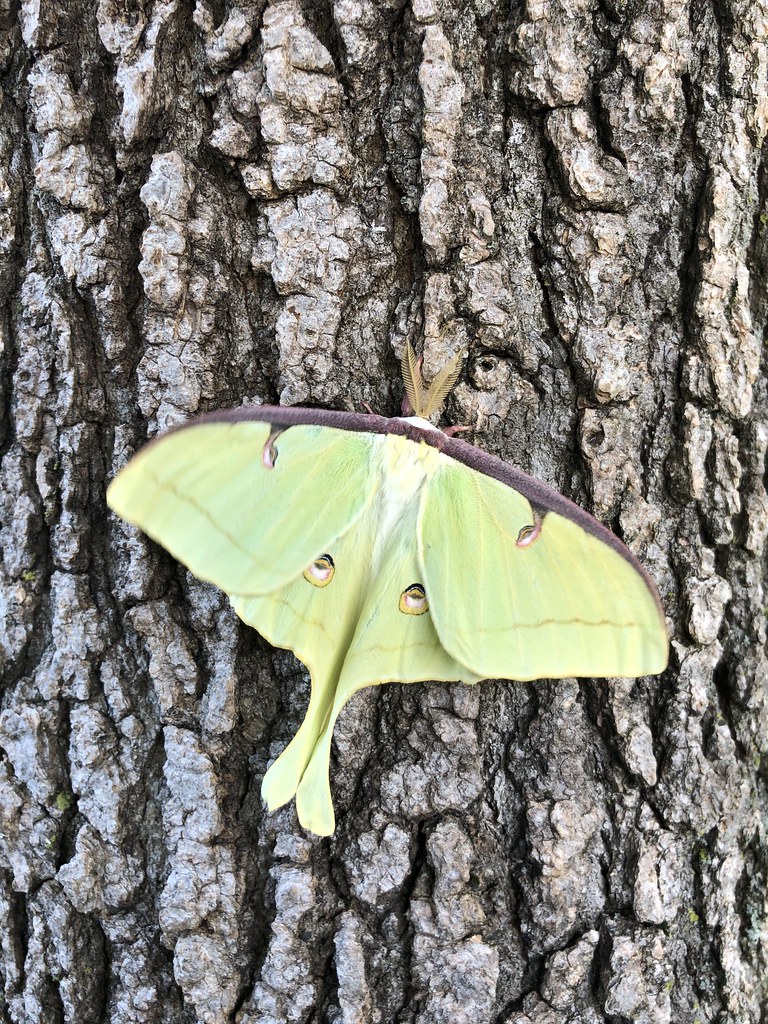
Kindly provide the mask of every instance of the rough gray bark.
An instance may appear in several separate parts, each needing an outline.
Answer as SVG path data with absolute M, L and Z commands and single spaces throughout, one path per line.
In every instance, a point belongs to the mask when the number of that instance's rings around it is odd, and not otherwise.
M 512 6 L 492 0 L 276 0 L 227 3 L 7 0 L 0 4 L 0 286 L 2 297 L 2 702 L 0 706 L 0 1020 L 5 1024 L 353 1022 L 547 1024 L 618 1022 L 756 1024 L 768 1013 L 766 895 L 766 576 L 768 404 L 764 374 L 768 5 L 764 0 L 532 0 Z M 466 372 L 449 405 L 450 420 L 474 425 L 474 441 L 566 492 L 620 532 L 657 580 L 670 618 L 673 660 L 665 677 L 634 681 L 392 686 L 356 698 L 336 728 L 334 787 L 339 826 L 330 841 L 302 834 L 291 806 L 268 816 L 258 798 L 261 775 L 301 720 L 309 686 L 301 666 L 236 621 L 225 599 L 105 512 L 105 484 L 147 436 L 196 412 L 253 400 L 397 412 L 401 393 L 396 361 L 408 337 L 423 348 L 428 373 L 466 346 Z

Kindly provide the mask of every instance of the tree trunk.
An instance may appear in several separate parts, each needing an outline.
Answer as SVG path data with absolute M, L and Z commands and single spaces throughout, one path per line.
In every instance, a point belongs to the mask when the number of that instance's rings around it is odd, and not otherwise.
M 3 364 L 0 775 L 0 1020 L 5 1024 L 337 1022 L 341 1024 L 760 1023 L 768 1012 L 766 781 L 766 577 L 768 404 L 765 383 L 767 0 L 536 0 L 510 5 L 494 0 L 209 0 L 6 2 L 1 4 L 0 235 Z M 460 348 L 469 353 L 446 420 L 474 426 L 474 442 L 562 490 L 622 535 L 658 583 L 673 638 L 667 674 L 640 680 L 385 686 L 357 696 L 336 726 L 332 780 L 339 825 L 330 840 L 302 832 L 292 805 L 268 815 L 258 794 L 263 773 L 297 728 L 309 697 L 305 668 L 237 621 L 225 597 L 106 511 L 105 485 L 147 437 L 198 412 L 252 401 L 400 412 L 399 356 L 408 338 L 423 352 L 427 376 Z

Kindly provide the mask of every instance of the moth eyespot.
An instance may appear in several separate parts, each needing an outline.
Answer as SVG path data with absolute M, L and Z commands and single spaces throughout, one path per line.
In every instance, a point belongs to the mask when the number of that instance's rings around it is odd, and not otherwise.
M 428 611 L 429 606 L 425 591 L 421 584 L 415 583 L 409 586 L 401 593 L 399 601 L 399 610 L 405 614 L 414 615 L 420 615 Z
M 525 526 L 520 529 L 516 542 L 516 546 L 520 548 L 525 548 L 530 546 L 540 538 L 542 531 L 542 527 L 547 510 L 532 503 L 531 508 L 533 519 L 533 523 Z
M 262 463 L 266 469 L 274 469 L 277 460 L 279 452 L 275 442 L 277 438 L 282 431 L 277 429 L 270 434 L 262 450 Z
M 303 575 L 306 580 L 314 586 L 322 588 L 328 585 L 331 581 L 335 572 L 335 565 L 331 555 L 326 553 L 315 560 L 305 571 Z
M 523 548 L 531 545 L 539 538 L 541 531 L 541 527 L 539 523 L 534 525 L 527 525 L 520 530 L 516 541 L 516 546 Z

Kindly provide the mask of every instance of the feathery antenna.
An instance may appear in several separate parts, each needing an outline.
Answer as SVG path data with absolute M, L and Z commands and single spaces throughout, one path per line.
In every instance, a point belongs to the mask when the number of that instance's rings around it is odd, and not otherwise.
M 413 413 L 417 416 L 427 419 L 433 414 L 440 411 L 445 400 L 457 381 L 461 368 L 463 352 L 457 353 L 446 365 L 442 367 L 430 384 L 425 393 L 425 388 L 421 370 L 421 360 L 416 357 L 410 342 L 407 342 L 402 359 L 402 368 L 403 380 L 408 400 Z
M 402 358 L 401 364 L 403 380 L 408 400 L 413 414 L 420 417 L 423 404 L 423 380 L 419 361 L 416 357 L 410 342 L 407 342 Z
M 423 416 L 427 418 L 434 413 L 440 411 L 448 395 L 456 383 L 460 372 L 463 353 L 459 352 L 440 370 L 431 383 L 427 392 Z

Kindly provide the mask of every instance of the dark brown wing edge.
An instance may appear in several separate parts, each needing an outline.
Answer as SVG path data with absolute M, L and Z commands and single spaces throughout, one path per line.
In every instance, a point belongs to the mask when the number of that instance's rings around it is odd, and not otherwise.
M 644 580 L 657 605 L 661 619 L 665 625 L 665 615 L 656 586 L 641 564 L 621 540 L 586 511 L 553 489 L 498 458 L 456 437 L 450 437 L 439 430 L 424 430 L 401 418 L 388 418 L 373 414 L 298 407 L 279 407 L 263 405 L 222 410 L 198 416 L 173 428 L 149 443 L 154 443 L 169 433 L 206 423 L 233 423 L 245 421 L 266 422 L 276 428 L 305 424 L 362 432 L 403 436 L 416 443 L 424 442 L 472 469 L 491 477 L 513 488 L 525 496 L 531 504 L 566 517 L 613 549 L 634 567 Z

